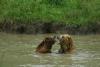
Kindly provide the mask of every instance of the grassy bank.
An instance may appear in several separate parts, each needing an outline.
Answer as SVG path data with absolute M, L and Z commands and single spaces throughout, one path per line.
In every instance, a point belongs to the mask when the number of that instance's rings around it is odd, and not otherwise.
M 70 24 L 84 25 L 85 23 L 85 25 L 95 23 L 97 22 L 98 24 L 100 20 L 100 0 L 0 0 L 0 22 L 4 22 L 5 20 L 7 21 L 11 21 L 16 22 L 14 21 L 29 22 L 38 21 L 51 22 L 51 21 Z
M 7 32 L 28 33 L 32 34 L 30 33 L 62 33 L 79 34 L 98 33 L 100 33 L 100 0 L 0 0 L 0 31 Z M 48 22 L 50 23 L 45 23 Z

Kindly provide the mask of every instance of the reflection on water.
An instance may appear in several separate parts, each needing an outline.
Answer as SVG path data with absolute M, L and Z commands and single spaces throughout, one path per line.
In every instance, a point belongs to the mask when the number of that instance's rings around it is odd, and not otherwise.
M 45 36 L 49 36 L 47 34 L 41 35 L 24 35 L 12 34 L 0 33 L 0 67 L 100 67 L 100 39 L 100 35 L 88 35 L 84 36 L 72 35 L 73 41 L 74 39 L 74 43 L 76 46 L 76 51 L 72 54 L 57 54 L 57 50 L 59 49 L 59 45 L 58 47 L 57 43 L 53 46 L 52 51 L 54 52 L 47 54 L 41 54 L 35 53 L 35 49 L 36 47 L 41 41 Z

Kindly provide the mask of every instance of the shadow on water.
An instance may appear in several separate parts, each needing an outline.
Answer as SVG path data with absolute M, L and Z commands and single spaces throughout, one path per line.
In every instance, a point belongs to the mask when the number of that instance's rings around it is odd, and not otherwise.
M 0 33 L 0 67 L 100 67 L 100 63 L 99 65 L 100 59 L 100 35 L 85 35 L 87 36 L 81 35 L 83 36 L 76 35 L 72 35 L 73 41 L 74 39 L 74 43 L 76 46 L 76 51 L 74 53 L 70 54 L 57 54 L 57 52 L 59 48 L 59 47 L 56 42 L 55 46 L 54 44 L 52 51 L 54 53 L 46 54 L 41 54 L 35 53 L 35 49 L 37 46 L 45 36 L 48 36 L 48 34 L 34 35 L 24 35 L 12 34 Z

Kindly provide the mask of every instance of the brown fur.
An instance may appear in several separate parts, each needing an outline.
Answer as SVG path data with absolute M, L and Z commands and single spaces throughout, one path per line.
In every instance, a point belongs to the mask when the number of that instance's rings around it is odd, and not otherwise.
M 59 53 L 71 53 L 72 52 L 74 48 L 73 41 L 70 35 L 61 35 L 59 39 L 60 44 L 59 42 L 60 46 Z
M 46 37 L 38 46 L 36 49 L 36 52 L 41 53 L 51 53 L 51 49 L 53 44 L 55 43 L 55 39 L 51 37 Z

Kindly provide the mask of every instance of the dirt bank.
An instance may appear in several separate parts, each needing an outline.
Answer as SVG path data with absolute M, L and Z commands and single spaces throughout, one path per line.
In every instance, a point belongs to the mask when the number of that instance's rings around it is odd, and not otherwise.
M 45 33 L 62 33 L 77 34 L 100 34 L 100 24 L 98 23 L 87 25 L 70 25 L 59 23 L 44 22 L 40 22 L 28 23 L 24 23 L 18 22 L 14 23 L 10 22 L 4 22 L 6 23 L 2 22 L 4 23 L 0 22 L 0 32 L 15 33 L 17 33 L 24 34 L 22 33 L 27 34 L 35 34 L 40 33 L 38 34 Z

